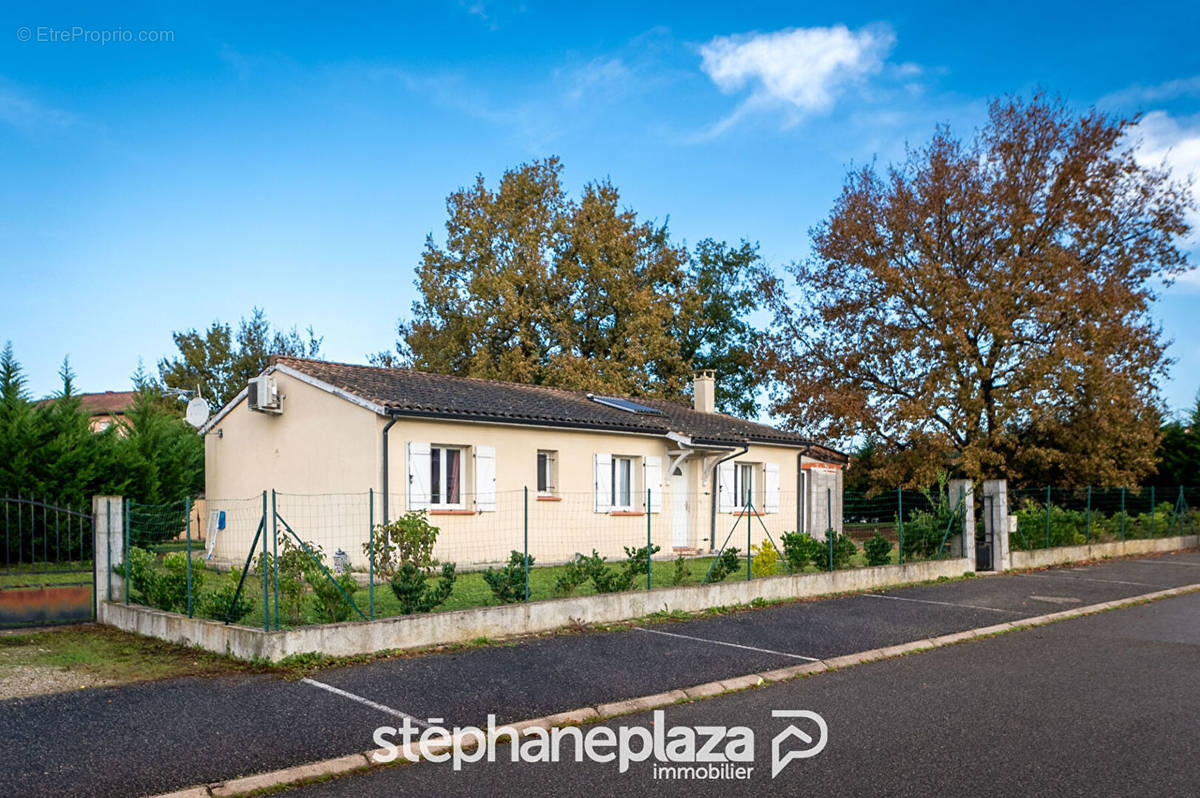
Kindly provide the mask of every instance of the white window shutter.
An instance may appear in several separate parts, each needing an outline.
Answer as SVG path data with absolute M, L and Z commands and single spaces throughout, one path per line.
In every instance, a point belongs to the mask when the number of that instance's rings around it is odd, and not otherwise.
M 730 461 L 718 464 L 717 471 L 718 507 L 720 512 L 732 512 L 735 508 L 734 485 L 734 474 L 735 464 Z
M 475 497 L 476 509 L 481 512 L 496 512 L 496 455 L 494 447 L 486 446 L 475 446 L 474 450 L 475 456 Z
M 409 441 L 408 446 L 408 510 L 428 509 L 430 503 L 431 447 L 429 442 L 421 442 Z
M 649 456 L 644 459 L 645 483 L 645 488 L 650 491 L 650 506 L 647 510 L 652 513 L 660 513 L 662 508 L 662 458 L 658 456 Z
M 764 467 L 764 513 L 778 513 L 780 508 L 780 470 L 778 464 L 766 463 Z
M 609 512 L 611 505 L 612 477 L 612 458 L 610 454 L 603 454 L 597 453 L 594 457 L 594 497 L 595 513 L 605 513 Z

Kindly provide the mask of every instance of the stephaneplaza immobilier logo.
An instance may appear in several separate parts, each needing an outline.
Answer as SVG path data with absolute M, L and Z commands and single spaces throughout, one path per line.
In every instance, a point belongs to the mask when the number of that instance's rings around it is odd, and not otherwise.
M 380 749 L 372 755 L 378 763 L 389 763 L 401 758 L 411 761 L 451 762 L 454 770 L 461 770 L 464 764 L 496 761 L 498 743 L 507 742 L 510 762 L 531 764 L 558 763 L 564 761 L 616 764 L 619 773 L 626 773 L 633 764 L 653 761 L 651 773 L 654 779 L 705 780 L 749 780 L 755 768 L 755 733 L 748 726 L 667 726 L 663 710 L 656 710 L 650 726 L 568 726 L 549 728 L 530 727 L 519 733 L 513 726 L 496 726 L 495 715 L 489 715 L 486 729 L 475 726 L 446 728 L 441 718 L 431 718 L 426 728 L 420 728 L 408 717 L 400 727 L 382 726 L 375 729 L 374 742 Z M 828 743 L 828 726 L 820 714 L 807 710 L 774 710 L 771 717 L 788 719 L 790 724 L 772 737 L 772 779 L 794 760 L 817 756 Z

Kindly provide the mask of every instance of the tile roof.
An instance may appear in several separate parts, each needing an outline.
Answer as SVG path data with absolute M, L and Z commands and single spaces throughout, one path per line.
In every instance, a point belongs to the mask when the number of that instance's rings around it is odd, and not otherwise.
M 845 463 L 843 454 L 800 435 L 725 414 L 698 412 L 679 402 L 641 397 L 632 400 L 661 411 L 662 415 L 638 414 L 609 407 L 590 400 L 587 392 L 543 386 L 427 373 L 405 369 L 382 368 L 280 356 L 271 360 L 378 405 L 395 414 L 618 431 L 663 435 L 670 431 L 689 436 L 696 444 L 717 444 L 770 443 L 813 448 L 812 457 Z
M 82 410 L 89 415 L 110 415 L 123 414 L 134 402 L 138 395 L 136 391 L 108 391 L 100 393 L 85 393 L 78 396 Z

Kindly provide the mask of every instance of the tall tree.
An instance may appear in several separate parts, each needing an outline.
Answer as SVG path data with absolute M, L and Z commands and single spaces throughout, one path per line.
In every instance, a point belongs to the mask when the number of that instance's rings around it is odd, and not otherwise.
M 699 301 L 698 313 L 683 313 L 675 317 L 684 322 L 673 332 L 680 344 L 681 356 L 695 370 L 713 370 L 716 375 L 716 402 L 718 409 L 752 419 L 757 415 L 766 374 L 766 363 L 759 351 L 765 333 L 751 324 L 750 317 L 759 308 L 764 269 L 756 245 L 743 241 L 736 247 L 711 239 L 704 239 L 693 248 L 688 268 L 688 279 L 693 288 L 694 301 Z
M 203 440 L 180 416 L 177 399 L 163 396 L 160 389 L 140 370 L 133 378 L 138 395 L 122 423 L 93 432 L 74 385 L 74 374 L 66 358 L 60 370 L 62 388 L 46 400 L 32 402 L 24 387 L 26 378 L 9 342 L 0 353 L 0 495 L 14 496 L 19 493 L 74 507 L 86 506 L 94 494 L 118 494 L 145 503 L 176 501 L 203 489 Z
M 0 494 L 15 495 L 19 491 L 29 491 L 33 486 L 27 483 L 26 476 L 32 472 L 38 455 L 39 421 L 26 387 L 26 380 L 22 366 L 16 358 L 11 341 L 7 341 L 0 355 Z
M 577 201 L 562 188 L 560 161 L 551 157 L 507 171 L 494 191 L 482 179 L 448 196 L 445 246 L 428 237 L 416 281 L 419 295 L 409 320 L 400 320 L 395 351 L 371 355 L 372 362 L 429 371 L 624 394 L 681 398 L 687 395 L 691 370 L 710 367 L 718 372 L 719 409 L 753 415 L 758 382 L 751 352 L 754 335 L 747 319 L 757 308 L 754 292 L 746 290 L 760 268 L 756 248 L 746 243 L 735 249 L 707 240 L 697 247 L 695 257 L 671 240 L 666 226 L 640 220 L 635 212 L 621 206 L 619 190 L 606 180 L 586 185 Z
M 1176 486 L 1181 485 L 1192 487 L 1200 485 L 1200 393 L 1198 393 L 1193 408 L 1182 418 L 1176 418 L 1162 426 L 1162 439 L 1159 449 L 1155 482 L 1160 485 Z
M 1114 118 L 1093 109 L 1075 117 L 1062 102 L 1038 95 L 1027 101 L 1011 98 L 992 102 L 987 124 L 966 143 L 939 127 L 931 142 L 882 174 L 871 165 L 850 174 L 829 218 L 813 231 L 814 258 L 791 268 L 796 297 L 779 280 L 770 287 L 776 322 L 771 347 L 775 410 L 797 428 L 836 439 L 871 438 L 892 451 L 886 466 L 914 481 L 928 481 L 949 452 L 953 468 L 970 477 L 1004 476 L 1018 480 L 1132 485 L 1153 470 L 1160 405 L 1154 385 L 1168 367 L 1160 331 L 1150 315 L 1158 280 L 1169 280 L 1188 266 L 1176 241 L 1189 230 L 1184 217 L 1193 202 L 1186 187 L 1172 181 L 1167 169 L 1141 167 L 1126 136 L 1135 120 Z
M 304 337 L 295 327 L 288 331 L 272 328 L 262 309 L 254 307 L 249 318 L 241 318 L 236 333 L 230 325 L 216 320 L 202 333 L 194 329 L 172 333 L 179 352 L 178 357 L 161 359 L 158 364 L 161 382 L 165 387 L 194 392 L 198 387 L 208 401 L 218 407 L 228 402 L 254 377 L 266 367 L 272 355 L 319 358 L 323 337 L 317 337 L 310 326 Z

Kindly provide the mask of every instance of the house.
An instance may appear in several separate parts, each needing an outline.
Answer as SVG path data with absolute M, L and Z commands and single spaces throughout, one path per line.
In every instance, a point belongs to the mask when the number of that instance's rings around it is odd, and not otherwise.
M 100 432 L 116 424 L 119 426 L 118 432 L 123 434 L 121 429 L 127 411 L 134 403 L 138 395 L 136 391 L 106 391 L 99 393 L 85 393 L 78 396 L 82 412 L 89 416 L 89 425 L 92 432 Z
M 272 491 L 282 534 L 289 528 L 331 554 L 340 549 L 359 565 L 370 526 L 414 510 L 424 510 L 440 531 L 436 555 L 463 565 L 499 562 L 524 546 L 543 565 L 596 549 L 610 557 L 652 541 L 664 556 L 752 544 L 798 529 L 822 538 L 827 527 L 840 528 L 843 454 L 797 434 L 719 413 L 714 408 L 715 383 L 711 372 L 695 376 L 693 406 L 667 400 L 596 395 L 572 390 L 276 356 L 265 371 L 200 429 L 206 441 L 206 489 L 210 518 L 223 511 L 226 527 L 215 535 L 214 556 L 234 563 L 244 560 L 262 514 L 262 491 Z

